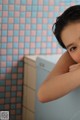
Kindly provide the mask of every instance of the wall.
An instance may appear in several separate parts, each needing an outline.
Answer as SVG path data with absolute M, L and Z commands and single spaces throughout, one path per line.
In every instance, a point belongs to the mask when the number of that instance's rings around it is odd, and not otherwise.
M 24 78 L 23 71 L 24 66 L 23 62 L 23 58 L 26 53 L 26 55 L 37 54 L 55 54 L 63 53 L 64 51 L 58 44 L 56 39 L 52 33 L 52 25 L 55 21 L 55 18 L 65 10 L 68 6 L 76 4 L 76 3 L 79 4 L 79 0 L 0 0 L 0 111 L 8 110 L 10 113 L 10 119 L 13 120 L 21 120 L 21 116 L 22 110 L 21 111 L 22 105 L 22 94 L 23 76 Z

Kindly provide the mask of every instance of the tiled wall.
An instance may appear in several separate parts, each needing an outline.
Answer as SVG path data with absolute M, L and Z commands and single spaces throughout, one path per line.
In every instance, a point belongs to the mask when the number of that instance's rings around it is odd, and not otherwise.
M 28 54 L 26 55 L 33 54 L 48 54 L 61 53 L 65 51 L 60 47 L 52 33 L 52 25 L 54 21 L 55 23 L 55 18 L 65 10 L 68 6 L 76 4 L 80 4 L 79 0 L 0 0 L 0 111 L 9 110 L 10 114 L 10 120 L 21 120 L 21 116 L 22 110 L 21 111 L 22 99 L 22 95 L 23 75 L 23 58 L 24 54 Z

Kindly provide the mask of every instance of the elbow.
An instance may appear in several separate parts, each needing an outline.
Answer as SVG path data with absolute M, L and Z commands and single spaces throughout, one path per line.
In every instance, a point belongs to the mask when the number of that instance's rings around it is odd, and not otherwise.
M 47 102 L 45 98 L 45 95 L 42 89 L 43 88 L 40 88 L 37 94 L 38 100 L 42 103 L 43 103 Z

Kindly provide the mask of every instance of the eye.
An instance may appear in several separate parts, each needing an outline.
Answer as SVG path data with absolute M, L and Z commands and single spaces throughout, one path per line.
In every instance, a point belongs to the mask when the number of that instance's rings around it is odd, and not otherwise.
M 71 52 L 72 52 L 76 50 L 76 47 L 73 47 L 68 50 Z

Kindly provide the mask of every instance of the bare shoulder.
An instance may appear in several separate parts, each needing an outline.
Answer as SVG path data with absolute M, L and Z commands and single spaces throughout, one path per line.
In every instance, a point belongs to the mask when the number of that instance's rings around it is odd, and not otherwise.
M 76 64 L 76 63 L 71 57 L 67 51 L 59 58 L 59 59 L 52 71 L 52 73 L 51 71 L 52 75 L 56 75 L 63 74 L 69 71 L 69 66 L 73 65 L 71 64 Z

